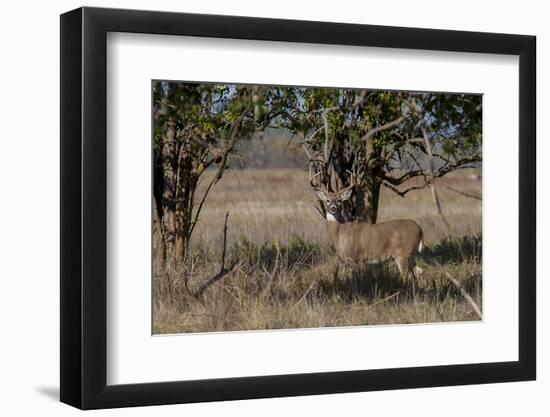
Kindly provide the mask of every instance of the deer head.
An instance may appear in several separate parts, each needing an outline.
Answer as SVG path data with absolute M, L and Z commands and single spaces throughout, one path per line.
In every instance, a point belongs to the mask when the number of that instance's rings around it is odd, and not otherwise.
M 352 183 L 347 187 L 334 193 L 327 190 L 322 190 L 321 188 L 314 185 L 314 179 L 321 173 L 319 173 L 311 178 L 310 183 L 315 193 L 317 198 L 324 206 L 326 214 L 326 219 L 330 221 L 336 221 L 343 224 L 345 220 L 342 214 L 342 210 L 343 202 L 349 199 L 352 195 L 355 184 L 352 176 Z

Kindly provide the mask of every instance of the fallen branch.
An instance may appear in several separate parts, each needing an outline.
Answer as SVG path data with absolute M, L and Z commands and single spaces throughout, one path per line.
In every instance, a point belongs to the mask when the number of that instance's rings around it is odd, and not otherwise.
M 476 303 L 470 295 L 466 292 L 462 286 L 462 284 L 447 272 L 445 274 L 446 276 L 451 282 L 460 292 L 473 309 L 479 318 L 480 319 L 482 319 L 482 314 L 480 309 Z
M 219 272 L 204 283 L 198 289 L 195 294 L 195 298 L 201 298 L 206 290 L 212 285 L 221 279 L 229 273 L 233 271 L 237 264 L 234 260 L 228 268 L 225 267 L 225 262 L 227 243 L 227 224 L 228 220 L 229 212 L 227 212 L 225 218 L 223 232 L 223 246 Z

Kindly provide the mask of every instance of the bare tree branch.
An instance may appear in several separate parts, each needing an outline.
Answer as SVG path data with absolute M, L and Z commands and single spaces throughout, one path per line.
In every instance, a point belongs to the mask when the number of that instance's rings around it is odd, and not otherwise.
M 368 92 L 368 90 L 361 90 L 359 94 L 356 97 L 351 107 L 352 109 L 356 108 L 363 103 L 365 99 Z
M 325 129 L 325 127 L 324 125 L 316 129 L 308 138 L 304 133 L 303 138 L 304 138 L 303 143 L 309 144 L 318 133 L 324 129 Z
M 229 134 L 229 139 L 225 147 L 221 156 L 221 162 L 220 162 L 216 173 L 208 185 L 205 191 L 195 212 L 195 215 L 190 227 L 189 236 L 193 233 L 195 227 L 199 220 L 199 216 L 203 207 L 205 201 L 212 187 L 221 179 L 227 163 L 227 159 L 235 144 L 236 140 L 236 134 L 238 129 L 248 111 L 246 108 L 232 125 Z
M 441 177 L 448 173 L 448 172 L 460 169 L 470 168 L 474 168 L 474 166 L 468 164 L 476 163 L 481 161 L 481 157 L 476 156 L 474 157 L 464 158 L 459 160 L 455 163 L 445 164 L 438 169 L 438 170 L 434 172 L 434 177 L 437 178 Z
M 220 180 L 222 176 L 226 166 L 229 153 L 231 152 L 234 146 L 237 139 L 237 133 L 240 126 L 249 109 L 245 109 L 233 123 L 230 129 L 229 134 L 229 139 L 221 156 L 221 161 L 215 176 L 215 184 Z
M 389 183 L 384 181 L 383 183 L 382 181 L 382 185 L 391 190 L 400 196 L 404 198 L 406 194 L 410 192 L 410 191 L 417 190 L 425 189 L 428 185 L 428 183 L 427 182 L 421 185 L 414 186 L 410 187 L 403 191 L 401 191 L 396 187 L 393 185 Z
M 400 124 L 405 118 L 405 116 L 402 116 L 392 121 L 378 127 L 372 129 L 360 138 L 361 141 L 367 141 L 375 135 L 375 134 L 391 129 L 396 126 Z
M 399 185 L 411 178 L 421 176 L 425 178 L 426 174 L 424 170 L 418 169 L 420 170 L 416 170 L 410 171 L 397 178 L 389 176 L 384 176 L 384 180 L 391 184 L 395 185 Z
M 472 194 L 461 191 L 449 186 L 446 186 L 445 188 L 452 191 L 462 195 L 466 197 L 472 198 L 478 200 L 482 201 L 482 197 L 479 195 Z

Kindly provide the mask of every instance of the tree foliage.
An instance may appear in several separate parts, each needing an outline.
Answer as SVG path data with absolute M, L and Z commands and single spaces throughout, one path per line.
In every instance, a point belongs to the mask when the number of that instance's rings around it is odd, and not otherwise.
M 266 101 L 278 116 L 275 122 L 293 133 L 310 158 L 310 175 L 314 180 L 312 185 L 325 187 L 331 192 L 354 184 L 355 196 L 349 202 L 346 208 L 347 219 L 376 222 L 380 187 L 385 186 L 402 196 L 415 189 L 429 186 L 434 179 L 454 170 L 468 166 L 481 160 L 481 96 L 460 94 L 417 93 L 326 88 L 275 87 L 270 90 Z M 422 177 L 424 183 L 400 187 L 413 177 Z
M 376 222 L 380 190 L 383 185 L 403 197 L 412 190 L 430 186 L 437 177 L 481 161 L 481 95 L 418 93 L 348 89 L 240 85 L 230 84 L 203 84 L 155 81 L 153 87 L 154 198 L 157 250 L 164 259 L 183 261 L 187 257 L 190 237 L 200 217 L 201 210 L 212 187 L 216 185 L 232 162 L 237 142 L 274 127 L 284 129 L 292 134 L 297 145 L 303 147 L 309 158 L 309 168 L 312 186 L 323 187 L 332 192 L 352 185 L 354 196 L 346 203 L 345 214 L 348 221 Z M 208 168 L 214 170 L 202 194 L 196 195 L 199 182 Z M 411 182 L 417 176 L 421 181 Z
M 201 84 L 155 81 L 153 85 L 153 142 L 154 164 L 154 198 L 156 222 L 159 226 L 156 232 L 156 244 L 162 257 L 178 262 L 184 260 L 188 253 L 189 239 L 198 221 L 202 207 L 210 190 L 222 177 L 225 171 L 230 165 L 236 142 L 250 137 L 260 126 L 258 122 L 259 106 L 261 97 L 258 93 L 258 87 L 221 84 Z M 215 169 L 215 173 L 209 182 L 203 195 L 197 198 L 196 192 L 200 179 L 209 167 Z

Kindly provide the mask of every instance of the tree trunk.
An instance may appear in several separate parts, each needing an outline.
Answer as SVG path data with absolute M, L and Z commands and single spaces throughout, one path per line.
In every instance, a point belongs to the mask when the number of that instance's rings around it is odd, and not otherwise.
M 371 184 L 369 184 L 363 189 L 356 189 L 355 214 L 355 221 L 362 222 L 373 224 L 377 223 L 377 218 L 379 202 L 379 198 L 381 185 L 380 181 L 375 181 Z
M 381 185 L 377 180 L 372 186 L 368 188 L 364 199 L 366 216 L 367 216 L 367 222 L 373 224 L 377 223 L 377 218 L 379 203 L 379 198 Z
M 180 210 L 176 211 L 177 225 L 175 236 L 175 240 L 174 257 L 177 263 L 184 263 L 187 253 L 188 241 L 187 243 L 188 231 L 189 228 L 187 226 L 189 222 L 187 218 L 187 213 Z
M 345 220 L 349 222 L 354 221 L 374 224 L 377 220 L 377 216 L 379 203 L 379 198 L 383 169 L 380 162 L 381 158 L 377 155 L 374 155 L 374 149 L 370 143 L 365 144 L 365 153 L 370 156 L 364 160 L 360 160 L 350 158 L 350 153 L 357 155 L 361 153 L 357 148 L 350 150 L 341 145 L 335 144 L 332 151 L 332 158 L 329 172 L 324 175 L 329 179 L 322 181 L 329 191 L 334 191 L 332 181 L 337 189 L 342 189 L 350 185 L 353 181 L 351 177 L 353 172 L 361 172 L 355 180 L 354 197 L 344 203 L 343 213 Z M 340 142 L 344 142 L 344 137 Z
M 161 150 L 156 145 L 154 148 L 154 161 L 153 184 L 152 211 L 154 230 L 154 258 L 157 265 L 164 265 L 166 258 L 166 250 L 163 220 L 163 208 L 162 201 L 164 176 L 162 166 Z
M 163 265 L 165 261 L 166 257 L 166 251 L 165 240 L 163 230 L 163 225 L 162 221 L 161 216 L 160 204 L 157 204 L 157 200 L 156 196 L 153 196 L 153 205 L 152 209 L 153 223 L 153 250 L 155 262 L 155 265 Z
M 162 168 L 164 179 L 164 184 L 162 196 L 162 202 L 163 214 L 162 219 L 167 260 L 173 259 L 174 255 L 174 245 L 176 228 L 175 219 L 175 202 L 176 174 L 175 165 L 177 161 L 176 148 L 176 124 L 172 117 L 166 122 L 162 153 Z
M 182 170 L 179 181 L 180 187 L 178 194 L 178 201 L 176 201 L 176 209 L 175 213 L 176 219 L 175 248 L 174 256 L 177 263 L 184 263 L 189 252 L 190 230 L 193 219 L 194 196 L 196 187 L 196 182 L 189 170 Z
M 365 158 L 364 162 L 365 167 L 363 173 L 364 173 L 362 185 L 360 193 L 362 198 L 358 198 L 358 220 L 364 222 L 374 224 L 377 222 L 377 218 L 379 202 L 379 198 L 383 175 L 383 159 L 380 154 L 380 149 L 375 147 L 371 137 L 365 144 Z

